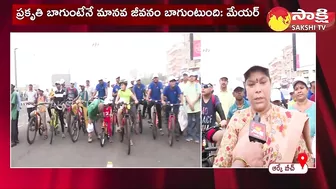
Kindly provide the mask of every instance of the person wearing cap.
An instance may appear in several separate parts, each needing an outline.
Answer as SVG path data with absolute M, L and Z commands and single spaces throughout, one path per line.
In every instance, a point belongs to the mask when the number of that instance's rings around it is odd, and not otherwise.
M 107 96 L 108 92 L 107 83 L 102 80 L 104 79 L 99 79 L 99 83 L 96 85 L 95 92 L 93 96 L 96 96 L 98 92 L 98 98 L 103 99 L 105 99 Z
M 27 106 L 28 121 L 29 121 L 31 117 L 30 115 L 33 110 L 34 112 L 35 107 L 34 105 L 36 101 L 37 97 L 37 93 L 33 90 L 33 85 L 31 84 L 29 84 L 27 94 L 28 99 Z
M 307 98 L 308 90 L 309 90 L 305 79 L 301 77 L 298 77 L 294 79 L 293 83 L 293 87 L 296 99 L 295 103 L 291 106 L 290 105 L 289 110 L 295 110 L 306 113 L 308 115 L 309 119 L 310 133 L 310 137 L 315 137 L 316 133 L 316 103 L 312 101 Z
M 65 81 L 66 80 L 62 79 L 58 82 L 60 82 L 62 89 L 66 90 Z
M 201 124 L 200 126 L 201 119 L 200 121 L 201 113 L 201 106 L 200 102 L 201 98 L 201 86 L 197 81 L 198 74 L 194 71 L 190 76 L 189 80 L 190 84 L 185 88 L 184 89 L 183 94 L 186 100 L 186 107 L 188 115 L 188 116 L 187 136 L 186 141 L 190 141 L 194 140 L 197 143 L 199 143 L 200 137 L 200 130 Z
M 228 117 L 228 113 L 231 106 L 235 103 L 235 99 L 232 92 L 228 90 L 228 77 L 224 76 L 222 76 L 219 80 L 220 87 L 220 91 L 217 94 L 221 103 L 223 111 L 224 111 L 226 117 Z
M 105 80 L 107 81 L 107 96 L 106 94 L 107 98 L 105 99 L 109 99 L 110 102 L 113 98 L 113 86 L 112 88 L 111 83 L 109 80 Z
M 282 104 L 281 93 L 278 93 L 280 92 L 276 89 L 272 89 L 271 94 L 271 101 L 273 105 L 274 103 L 274 105 L 282 107 Z
M 95 89 L 90 85 L 90 80 L 86 80 L 86 84 L 85 89 L 88 93 L 88 98 L 89 100 L 93 97 L 95 93 Z
M 46 117 L 47 107 L 46 105 L 40 105 L 37 107 L 37 111 L 39 112 L 41 118 L 41 122 L 44 128 L 45 129 L 43 135 L 44 133 L 44 139 L 47 139 L 48 137 L 48 129 Z M 44 90 L 41 88 L 39 88 L 38 91 L 37 104 L 44 103 L 46 103 L 48 101 L 48 97 L 44 94 Z
M 118 92 L 120 89 L 120 76 L 117 76 L 116 79 L 116 83 L 114 87 L 113 88 L 113 95 L 115 101 L 115 97 L 116 97 Z
M 227 117 L 227 121 L 228 123 L 236 111 L 244 109 L 249 107 L 250 106 L 249 102 L 244 99 L 244 86 L 242 85 L 238 85 L 234 88 L 233 95 L 235 98 L 235 102 L 229 109 L 228 115 Z
M 15 91 L 15 85 L 11 84 L 11 147 L 13 147 L 17 145 L 18 143 L 18 132 L 17 121 L 18 123 L 17 114 L 18 114 L 17 107 L 18 102 L 17 95 Z
M 100 123 L 104 122 L 103 121 L 103 119 L 101 119 L 97 116 L 102 113 L 103 113 L 104 107 L 104 100 L 100 99 L 94 99 L 90 105 L 89 105 L 87 109 L 88 111 L 88 122 L 87 126 L 88 138 L 88 143 L 91 143 L 92 141 L 92 134 L 94 130 L 94 125 L 93 123 L 99 120 Z
M 216 113 L 218 113 L 220 118 L 220 126 L 225 127 L 227 122 L 226 121 L 225 115 L 220 102 L 218 96 L 213 94 L 213 84 L 209 83 L 203 83 L 202 86 L 202 128 L 207 129 L 216 125 Z
M 250 104 L 248 108 L 235 112 L 222 138 L 220 147 L 214 161 L 214 167 L 268 167 L 272 162 L 283 163 L 298 163 L 298 154 L 302 153 L 306 153 L 307 157 L 307 164 L 309 167 L 313 166 L 311 140 L 307 133 L 309 129 L 306 124 L 308 119 L 304 113 L 293 111 L 289 111 L 281 107 L 271 104 L 271 81 L 268 69 L 260 66 L 253 66 L 246 71 L 244 75 L 246 86 L 245 86 Z M 256 138 L 250 133 L 259 128 L 262 129 L 264 135 L 259 135 L 260 142 L 254 142 Z M 253 126 L 260 125 L 257 127 Z
M 128 87 L 127 89 L 128 81 L 126 80 L 121 80 L 120 83 L 120 90 L 119 90 L 115 101 L 117 104 L 121 102 L 122 101 L 127 104 L 130 104 L 132 98 L 134 100 L 135 104 L 138 104 L 138 101 L 136 97 L 133 93 Z M 121 106 L 118 111 L 117 115 L 118 121 L 118 123 L 122 123 L 122 119 L 123 115 L 122 113 L 123 111 L 123 107 Z M 129 110 L 130 108 L 133 124 L 135 120 L 133 119 L 135 118 L 134 113 L 135 113 L 134 106 L 127 105 L 127 107 Z M 117 125 L 116 131 L 117 130 L 119 133 L 121 130 L 121 125 Z
M 138 109 L 138 105 L 140 104 L 143 105 L 142 116 L 144 118 L 145 118 L 145 114 L 147 109 L 147 102 L 143 99 L 146 99 L 146 87 L 145 85 L 141 83 L 141 78 L 137 78 L 136 80 L 136 84 L 133 88 L 133 91 L 136 96 L 136 97 L 139 101 L 139 104 L 136 105 L 136 109 Z
M 151 109 L 154 104 L 153 102 L 150 102 L 150 100 L 157 101 L 161 101 L 161 95 L 163 92 L 163 86 L 162 82 L 159 81 L 159 77 L 158 74 L 153 74 L 152 80 L 153 80 L 149 85 L 148 90 L 147 101 L 149 102 L 148 107 L 148 114 L 150 124 L 152 120 L 151 116 Z M 162 128 L 162 117 L 161 112 L 162 114 L 162 108 L 160 103 L 156 103 L 158 104 L 155 104 L 157 112 L 158 121 L 158 125 L 160 132 L 161 136 L 162 135 L 164 134 Z
M 166 104 L 165 100 L 170 103 L 173 104 L 178 104 L 183 102 L 183 96 L 180 88 L 177 86 L 176 81 L 176 77 L 172 77 L 172 76 L 168 78 L 169 84 L 169 85 L 165 87 L 162 94 L 161 99 L 163 106 Z M 174 112 L 176 117 L 175 122 L 175 127 L 176 125 L 175 132 L 176 139 L 177 141 L 179 140 L 179 136 L 181 132 L 179 125 L 178 119 L 179 110 L 179 106 L 175 106 L 177 105 L 173 106 L 173 112 Z M 165 108 L 165 113 L 166 123 L 168 123 L 169 112 L 170 112 L 172 107 L 170 106 L 169 106 Z
M 180 90 L 181 88 L 182 94 L 184 92 L 185 88 L 187 88 L 189 84 L 190 84 L 189 79 L 188 73 L 183 73 L 183 75 L 181 79 L 182 80 L 179 84 Z
M 66 101 L 66 94 L 65 89 L 61 86 L 61 82 L 60 81 L 56 81 L 55 83 L 56 89 L 54 93 L 54 96 L 50 98 L 54 101 L 54 102 L 56 105 L 60 105 L 64 102 Z M 61 124 L 62 138 L 65 138 L 64 128 L 65 126 L 64 117 L 64 113 L 63 111 L 56 108 L 57 114 L 58 112 L 59 119 Z M 51 111 L 49 106 L 48 111 L 49 116 L 51 119 Z

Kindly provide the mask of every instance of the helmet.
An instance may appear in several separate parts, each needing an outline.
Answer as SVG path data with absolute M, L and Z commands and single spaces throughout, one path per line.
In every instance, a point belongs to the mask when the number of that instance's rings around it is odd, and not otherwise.
M 107 97 L 104 101 L 104 105 L 112 104 L 112 99 L 108 98 Z
M 141 78 L 139 77 L 135 79 L 137 80 L 135 81 L 141 81 Z
M 62 83 L 60 81 L 56 81 L 55 84 L 55 85 L 60 84 Z
M 160 77 L 158 75 L 158 74 L 153 74 L 152 79 Z
M 274 88 L 271 92 L 271 101 L 278 101 L 276 100 L 281 101 L 282 100 L 281 96 L 281 92 L 279 90 L 275 89 Z
M 195 72 L 193 72 L 188 76 L 193 77 L 191 76 L 198 77 L 198 74 Z
M 74 80 L 70 80 L 70 84 L 75 84 L 76 82 Z
M 120 79 L 120 84 L 124 83 L 125 84 L 127 85 L 128 81 L 126 79 L 122 79 L 121 81 Z

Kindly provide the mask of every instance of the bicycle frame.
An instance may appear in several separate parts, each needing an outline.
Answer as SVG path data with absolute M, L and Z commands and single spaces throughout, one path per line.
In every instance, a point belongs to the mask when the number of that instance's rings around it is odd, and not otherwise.
M 158 117 L 157 112 L 156 105 L 159 104 L 160 101 L 159 101 L 155 100 L 157 101 L 152 101 L 154 104 L 152 108 L 153 108 L 153 113 L 155 113 L 156 119 L 156 123 L 152 123 L 155 124 L 156 127 L 158 127 Z M 153 120 L 153 117 L 152 118 Z
M 171 107 L 169 114 L 168 121 L 168 129 L 171 129 L 171 124 L 173 120 L 175 122 L 176 121 L 176 117 L 174 111 L 174 106 L 178 106 L 181 104 L 171 104 L 169 103 L 166 105 Z

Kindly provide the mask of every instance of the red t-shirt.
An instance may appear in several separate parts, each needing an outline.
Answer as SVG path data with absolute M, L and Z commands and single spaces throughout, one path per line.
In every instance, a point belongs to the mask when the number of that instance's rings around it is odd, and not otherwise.
M 106 107 L 105 106 L 103 112 L 104 118 L 104 122 L 109 123 L 110 121 L 110 115 L 112 111 L 112 107 L 110 106 Z

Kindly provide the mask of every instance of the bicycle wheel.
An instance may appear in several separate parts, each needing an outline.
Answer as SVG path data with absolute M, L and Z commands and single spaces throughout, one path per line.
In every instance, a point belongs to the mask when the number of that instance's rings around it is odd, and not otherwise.
M 94 121 L 93 124 L 94 132 L 97 138 L 98 138 L 99 134 L 97 131 L 96 127 L 97 123 L 97 121 Z
M 152 116 L 153 121 L 152 126 L 152 131 L 153 139 L 155 140 L 157 136 L 157 129 L 156 120 L 157 122 L 156 117 L 156 112 L 153 112 L 153 116 L 152 114 L 153 118 Z
M 124 138 L 125 131 L 125 127 L 126 126 L 122 127 L 120 132 L 119 133 L 120 142 L 123 142 Z M 124 117 L 123 120 L 125 119 Z M 120 125 L 119 127 L 121 127 Z M 126 121 L 125 120 L 125 122 L 126 122 Z
M 43 130 L 44 129 L 40 128 L 38 130 L 40 136 L 42 136 L 43 132 Z
M 127 155 L 130 155 L 131 149 L 131 135 L 132 131 L 131 133 L 132 122 L 130 118 L 127 118 L 124 128 L 125 128 L 126 137 L 127 141 Z
M 34 117 L 31 117 L 28 124 L 27 133 L 27 141 L 30 145 L 34 143 L 36 137 L 37 131 L 38 130 L 37 127 L 37 120 L 36 116 L 32 116 Z M 33 135 L 32 139 L 31 137 L 28 136 L 30 136 L 30 132 L 34 133 L 33 134 Z
M 138 125 L 139 133 L 142 134 L 143 130 L 143 124 L 142 120 L 141 111 L 139 111 L 138 114 Z
M 73 121 L 70 127 L 69 128 L 69 132 L 71 139 L 73 142 L 74 143 L 78 140 L 79 136 L 79 131 L 80 133 L 79 126 L 80 123 L 77 116 L 75 116 Z
M 175 129 L 175 121 L 174 117 L 170 117 L 169 119 L 168 126 L 168 141 L 170 146 L 172 147 L 174 139 Z
M 117 118 L 113 113 L 111 126 L 112 130 L 112 136 L 114 136 L 117 123 Z
M 102 128 L 102 130 L 100 134 L 99 133 L 100 137 L 100 146 L 103 147 L 104 147 L 105 144 L 107 139 L 107 135 L 105 133 L 105 128 Z
M 80 121 L 80 131 L 82 128 L 82 130 L 85 136 L 87 133 L 87 128 L 86 130 L 85 120 L 81 120 L 83 121 Z

